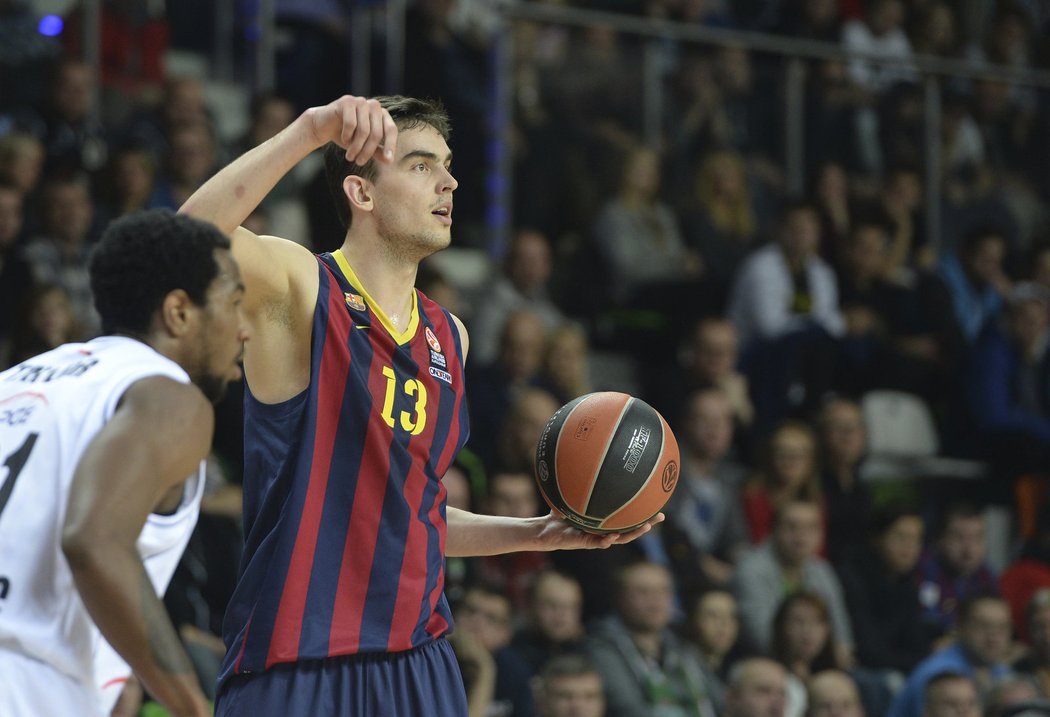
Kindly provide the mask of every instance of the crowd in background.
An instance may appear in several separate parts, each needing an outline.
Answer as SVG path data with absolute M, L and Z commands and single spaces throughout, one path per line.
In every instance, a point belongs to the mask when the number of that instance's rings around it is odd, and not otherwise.
M 638 542 L 597 553 L 518 554 L 447 562 L 446 589 L 456 617 L 454 640 L 474 717 L 544 715 L 675 716 L 1004 714 L 1010 705 L 1050 696 L 1050 299 L 1050 90 L 988 79 L 942 78 L 940 205 L 927 202 L 922 77 L 908 62 L 806 61 L 804 194 L 787 192 L 783 120 L 786 62 L 742 47 L 658 43 L 667 106 L 658 143 L 643 141 L 642 41 L 604 26 L 514 25 L 513 236 L 500 257 L 488 253 L 490 170 L 496 4 L 481 0 L 416 0 L 408 8 L 404 92 L 443 99 L 452 118 L 457 189 L 452 251 L 423 263 L 416 285 L 465 320 L 472 340 L 467 370 L 471 439 L 445 481 L 450 506 L 521 518 L 546 512 L 531 473 L 536 439 L 561 404 L 593 390 L 630 391 L 664 413 L 681 446 L 681 478 L 662 525 Z M 85 261 L 108 220 L 145 207 L 177 207 L 223 163 L 279 132 L 306 107 L 331 101 L 349 85 L 345 2 L 278 2 L 278 90 L 249 98 L 243 132 L 228 135 L 205 76 L 167 72 L 163 59 L 172 51 L 201 54 L 210 10 L 206 3 L 102 2 L 102 70 L 97 76 L 80 57 L 79 11 L 75 6 L 58 38 L 41 35 L 27 2 L 0 0 L 0 367 L 98 332 Z M 890 57 L 936 56 L 985 65 L 1050 69 L 1050 6 L 1038 0 L 551 0 L 547 2 L 833 42 L 849 50 Z M 202 519 L 166 601 L 208 688 L 222 654 L 221 619 L 239 557 L 242 392 L 221 403 Z M 309 163 L 277 187 L 249 221 L 254 231 L 288 237 L 323 252 L 343 242 L 318 166 Z M 901 417 L 878 410 L 888 395 L 930 419 L 941 463 L 903 463 L 872 481 L 870 439 Z M 940 237 L 927 236 L 927 212 L 937 212 Z

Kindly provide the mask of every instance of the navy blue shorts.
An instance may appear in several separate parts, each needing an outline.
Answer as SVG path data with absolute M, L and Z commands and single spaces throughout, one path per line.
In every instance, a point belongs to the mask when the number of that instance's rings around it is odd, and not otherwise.
M 222 687 L 216 705 L 215 717 L 313 717 L 370 717 L 374 716 L 409 717 L 467 717 L 467 705 L 461 674 L 452 648 L 447 639 L 442 638 L 409 651 L 385 654 L 362 654 L 276 665 L 264 672 L 232 676 Z

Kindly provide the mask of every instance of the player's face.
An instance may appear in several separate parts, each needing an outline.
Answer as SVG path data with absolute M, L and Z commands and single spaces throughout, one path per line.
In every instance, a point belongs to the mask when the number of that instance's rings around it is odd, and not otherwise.
M 605 712 L 605 703 L 601 680 L 597 673 L 576 675 L 568 675 L 550 679 L 545 687 L 542 702 L 542 716 L 547 717 L 601 717 Z
M 229 251 L 216 251 L 216 260 L 220 268 L 220 273 L 213 281 L 209 289 L 199 337 L 200 349 L 198 365 L 194 381 L 211 401 L 219 401 L 224 394 L 228 383 L 241 379 L 240 362 L 243 356 L 244 343 L 249 339 L 241 306 L 244 288 L 238 267 Z
M 381 166 L 374 185 L 374 219 L 379 235 L 387 242 L 389 250 L 396 256 L 404 256 L 416 260 L 448 246 L 451 236 L 453 193 L 459 184 L 450 172 L 451 151 L 440 133 L 430 126 L 402 131 L 398 139 L 398 157 L 392 166 Z

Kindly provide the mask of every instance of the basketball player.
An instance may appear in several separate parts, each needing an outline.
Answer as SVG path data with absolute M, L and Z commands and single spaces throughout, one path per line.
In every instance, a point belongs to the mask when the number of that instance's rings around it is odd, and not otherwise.
M 164 591 L 195 522 L 203 483 L 203 460 L 210 448 L 214 418 L 211 404 L 240 373 L 237 363 L 246 335 L 238 308 L 244 289 L 226 237 L 207 223 L 157 210 L 120 218 L 108 228 L 90 262 L 92 292 L 107 335 L 85 343 L 64 345 L 0 373 L 0 620 L 0 713 L 6 717 L 39 717 L 43 715 L 107 715 L 132 667 L 148 691 L 175 715 L 205 716 L 211 712 L 157 593 Z
M 439 105 L 410 98 L 367 99 L 345 96 L 325 106 L 310 108 L 279 134 L 234 161 L 200 188 L 179 210 L 212 221 L 229 234 L 247 286 L 245 308 L 253 341 L 246 355 L 245 551 L 240 579 L 227 612 L 224 633 L 228 651 L 220 677 L 217 715 L 467 715 L 461 677 L 446 639 L 452 620 L 443 591 L 444 556 L 488 555 L 514 551 L 601 547 L 630 540 L 650 529 L 647 525 L 630 534 L 603 536 L 581 533 L 553 516 L 525 519 L 477 515 L 446 507 L 441 478 L 468 436 L 463 371 L 469 341 L 461 321 L 414 289 L 419 260 L 449 245 L 456 180 L 451 173 L 448 119 Z M 321 146 L 337 211 L 348 230 L 339 251 L 315 256 L 292 241 L 255 235 L 239 226 L 284 174 Z

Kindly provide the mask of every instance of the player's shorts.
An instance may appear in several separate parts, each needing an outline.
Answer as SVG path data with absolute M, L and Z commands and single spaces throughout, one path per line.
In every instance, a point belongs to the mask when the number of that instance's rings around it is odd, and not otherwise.
M 216 704 L 216 717 L 316 716 L 321 717 L 467 717 L 467 706 L 462 677 L 452 648 L 447 639 L 441 638 L 412 650 L 395 653 L 361 654 L 275 665 L 264 672 L 232 676 L 223 685 Z
M 0 714 L 4 717 L 40 717 L 44 715 L 75 715 L 79 717 L 103 717 L 95 692 L 91 686 L 77 681 L 46 663 L 8 650 L 0 649 Z

